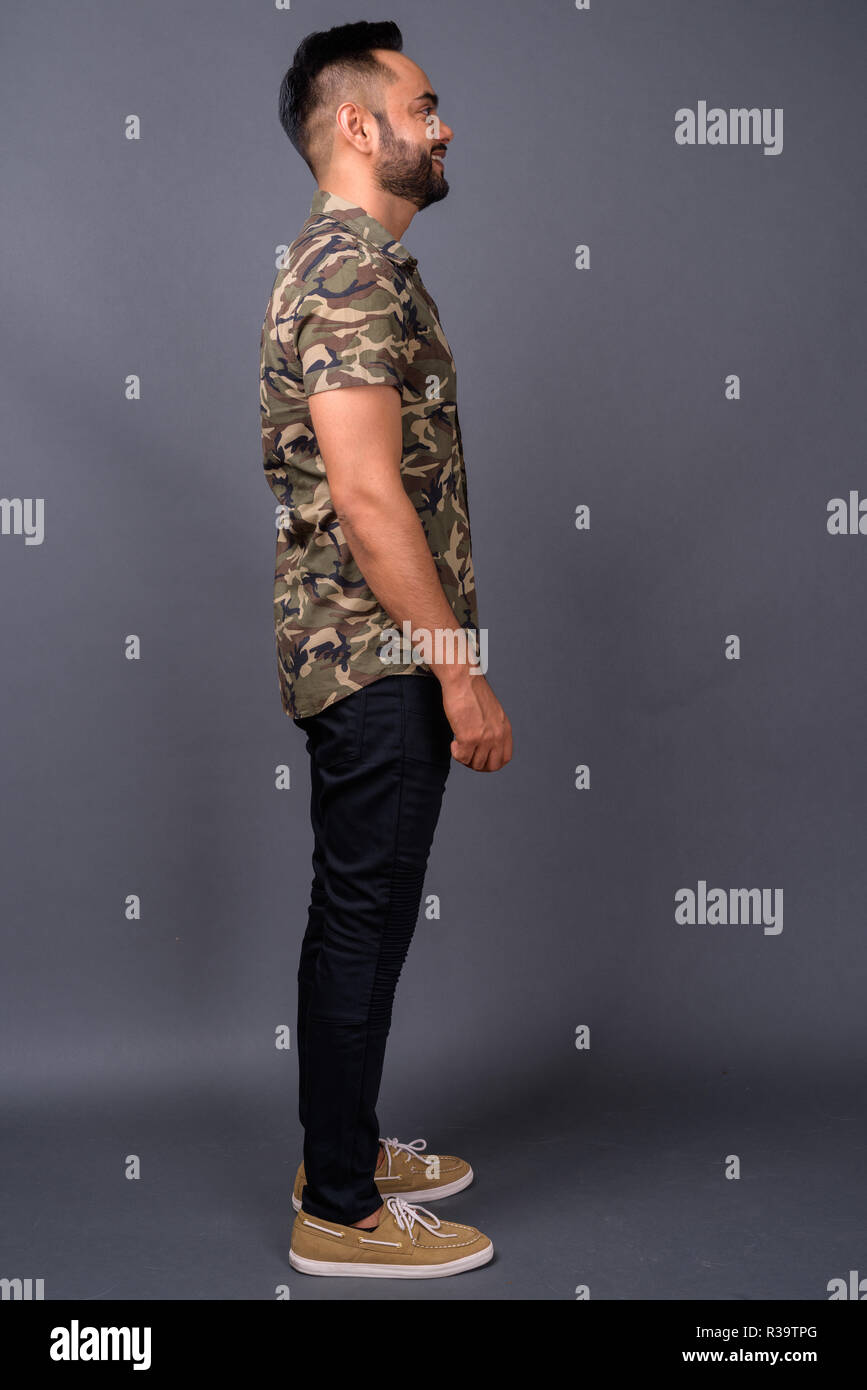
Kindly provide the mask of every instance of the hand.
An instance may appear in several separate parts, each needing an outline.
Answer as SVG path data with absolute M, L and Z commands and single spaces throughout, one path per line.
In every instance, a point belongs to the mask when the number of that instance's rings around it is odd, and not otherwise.
M 442 680 L 443 707 L 455 737 L 450 745 L 452 756 L 458 761 L 474 770 L 492 772 L 500 769 L 511 760 L 513 751 L 512 729 L 510 722 L 487 680 L 482 674 L 470 674 L 465 668 L 450 679 Z

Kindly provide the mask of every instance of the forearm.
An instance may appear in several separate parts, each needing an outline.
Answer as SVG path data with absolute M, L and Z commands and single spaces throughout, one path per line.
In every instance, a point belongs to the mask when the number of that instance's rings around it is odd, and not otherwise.
M 386 495 L 354 501 L 352 506 L 338 512 L 338 518 L 353 556 L 370 589 L 400 630 L 404 622 L 432 634 L 459 631 L 460 626 L 442 588 L 437 568 L 416 509 L 400 484 Z M 427 662 L 442 683 L 460 681 L 470 673 L 465 661 L 457 664 L 434 659 Z M 450 643 L 435 647 L 437 655 L 449 651 Z

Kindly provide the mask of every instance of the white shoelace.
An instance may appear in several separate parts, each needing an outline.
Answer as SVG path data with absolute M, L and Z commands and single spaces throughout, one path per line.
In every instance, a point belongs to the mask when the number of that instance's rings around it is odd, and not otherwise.
M 413 1225 L 417 1223 L 425 1228 L 430 1234 L 449 1239 L 449 1233 L 442 1233 L 438 1229 L 442 1223 L 434 1214 L 424 1207 L 412 1205 L 399 1197 L 393 1196 L 386 1199 L 386 1207 L 392 1214 L 399 1229 L 407 1232 L 411 1238 Z
M 379 1139 L 384 1147 L 387 1160 L 386 1175 L 391 1176 L 392 1172 L 392 1159 L 398 1152 L 403 1151 L 413 1156 L 420 1156 L 423 1150 L 427 1147 L 425 1139 L 418 1138 L 408 1143 L 404 1143 L 395 1138 Z

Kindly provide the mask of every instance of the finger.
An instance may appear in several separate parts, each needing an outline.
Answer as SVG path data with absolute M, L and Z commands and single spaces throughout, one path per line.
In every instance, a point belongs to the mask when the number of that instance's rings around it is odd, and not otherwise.
M 486 740 L 479 743 L 476 747 L 475 753 L 471 764 L 474 770 L 481 771 L 486 770 L 486 764 L 492 750 L 489 742 Z
M 512 752 L 512 743 L 511 736 L 507 731 L 494 745 L 486 769 L 490 771 L 500 770 L 511 760 Z
M 453 757 L 459 762 L 464 765 L 469 765 L 474 749 L 474 745 L 454 739 L 449 747 Z

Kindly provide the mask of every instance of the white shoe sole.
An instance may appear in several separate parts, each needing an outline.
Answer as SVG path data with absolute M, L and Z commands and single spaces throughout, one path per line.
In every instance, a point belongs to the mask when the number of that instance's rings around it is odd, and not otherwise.
M 488 1246 L 478 1252 L 438 1265 L 392 1265 L 314 1260 L 297 1255 L 290 1250 L 289 1261 L 292 1267 L 301 1272 L 312 1275 L 411 1279 L 444 1277 L 457 1274 L 486 1264 L 492 1259 L 494 1251 L 493 1244 L 489 1242 Z
M 434 1201 L 453 1195 L 463 1190 L 472 1183 L 474 1175 L 471 1167 L 464 1176 L 431 1191 L 429 1187 L 407 1192 L 400 1192 L 391 1194 L 387 1191 L 380 1189 L 383 1200 L 390 1195 L 396 1195 L 407 1201 L 417 1201 L 423 1203 Z M 293 1192 L 292 1199 L 293 1208 L 298 1212 L 301 1208 L 301 1202 Z

